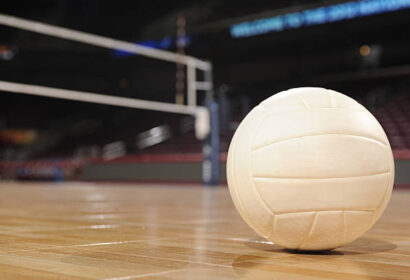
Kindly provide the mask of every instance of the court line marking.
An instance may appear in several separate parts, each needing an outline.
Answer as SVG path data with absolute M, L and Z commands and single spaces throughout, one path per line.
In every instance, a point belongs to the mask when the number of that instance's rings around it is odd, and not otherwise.
M 125 256 L 139 257 L 143 258 L 147 258 L 157 260 L 162 260 L 175 262 L 179 262 L 192 264 L 203 265 L 203 266 L 220 267 L 231 268 L 232 266 L 230 265 L 214 263 L 203 262 L 193 261 L 178 259 L 168 258 L 164 257 L 152 256 L 140 254 L 126 254 L 122 253 L 114 252 L 114 254 Z M 96 252 L 102 252 L 97 250 Z M 191 249 L 193 248 L 189 248 L 187 249 Z
M 10 253 L 26 252 L 35 251 L 46 251 L 52 249 L 68 248 L 77 247 L 91 247 L 109 245 L 117 245 L 135 243 L 144 242 L 144 241 L 148 242 L 157 241 L 178 240 L 185 239 L 182 237 L 178 237 L 174 238 L 169 238 L 149 240 L 129 241 L 123 241 L 105 242 L 99 243 L 83 244 L 75 245 L 59 246 L 44 248 L 28 250 L 21 250 L 9 252 Z M 138 257 L 155 259 L 166 260 L 170 261 L 188 263 L 192 264 L 205 265 L 215 267 L 221 267 L 230 268 L 233 266 L 222 264 L 203 262 L 197 262 L 186 260 L 168 258 L 138 254 L 125 254 L 116 252 L 115 254 L 129 256 L 134 256 Z M 91 250 L 94 251 L 96 250 Z
M 124 280 L 135 279 L 150 276 L 156 276 L 170 273 L 174 272 L 187 271 L 190 269 L 178 269 L 176 270 L 171 270 L 159 272 L 150 273 L 135 275 L 121 277 L 107 278 L 101 279 L 104 280 Z
M 121 227 L 120 225 L 112 224 L 104 224 L 102 225 L 95 225 L 85 226 L 81 226 L 78 228 L 93 229 L 104 229 L 117 228 Z
M 94 243 L 86 244 L 72 245 L 67 247 L 89 247 L 96 246 L 113 245 L 117 245 L 133 243 L 138 243 L 134 241 L 114 241 L 112 242 L 108 242 Z
M 75 247 L 99 246 L 110 245 L 124 244 L 133 243 L 145 242 L 158 241 L 163 241 L 170 240 L 179 239 L 182 237 L 176 237 L 172 238 L 152 239 L 135 240 L 119 241 L 108 242 L 96 243 L 80 244 L 64 245 L 60 245 L 44 247 L 29 249 L 18 250 L 8 251 L 7 253 L 27 252 L 34 251 L 42 251 L 52 249 L 66 248 Z
M 224 240 L 229 240 L 243 242 L 248 242 L 252 243 L 263 244 L 274 245 L 274 243 L 270 241 L 266 240 L 267 241 L 263 240 L 255 240 L 243 238 L 220 238 Z

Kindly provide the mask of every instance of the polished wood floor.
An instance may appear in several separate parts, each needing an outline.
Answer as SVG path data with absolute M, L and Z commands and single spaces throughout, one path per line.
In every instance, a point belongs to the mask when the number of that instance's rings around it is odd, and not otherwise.
M 349 245 L 333 251 L 323 253 L 299 254 L 281 249 L 259 237 L 241 220 L 233 206 L 226 187 L 208 188 L 188 186 L 142 186 L 110 184 L 99 185 L 88 183 L 44 184 L 0 183 L 0 279 L 113 279 L 117 280 L 136 279 L 350 279 L 410 279 L 410 190 L 395 190 L 388 209 L 374 228 L 363 237 Z

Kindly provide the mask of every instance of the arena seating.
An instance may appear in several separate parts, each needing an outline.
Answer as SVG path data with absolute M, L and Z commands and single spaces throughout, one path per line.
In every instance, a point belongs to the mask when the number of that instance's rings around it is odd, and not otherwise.
M 410 107 L 410 102 L 409 98 L 406 99 L 393 101 L 385 107 L 380 108 L 374 112 L 375 116 L 379 121 L 384 129 L 389 139 L 391 145 L 393 149 L 397 150 L 410 149 L 410 113 L 408 110 Z

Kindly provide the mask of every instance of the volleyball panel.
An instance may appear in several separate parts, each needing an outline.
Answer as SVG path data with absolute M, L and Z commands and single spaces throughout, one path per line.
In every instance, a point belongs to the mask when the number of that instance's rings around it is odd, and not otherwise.
M 264 120 L 263 124 L 256 133 L 252 148 L 254 150 L 272 143 L 283 141 L 298 137 L 331 134 L 353 135 L 362 137 L 372 139 L 386 145 L 388 142 L 383 130 L 375 119 L 369 112 L 362 110 L 355 110 L 340 108 L 323 108 L 308 111 L 304 110 L 295 112 L 276 114 L 271 114 Z
M 390 152 L 386 145 L 380 143 L 366 138 L 348 135 L 318 135 L 291 139 L 262 147 L 252 152 L 252 162 L 253 176 L 258 177 L 281 178 L 305 178 L 309 179 L 316 178 L 340 178 L 366 176 L 390 172 Z
M 271 229 L 272 221 L 273 216 L 270 209 L 266 206 L 257 190 L 252 176 L 251 161 L 251 144 L 255 135 L 254 131 L 267 115 L 264 112 L 259 106 L 252 110 L 242 122 L 235 133 L 229 149 L 227 161 L 227 177 L 229 189 L 233 201 L 241 216 L 247 223 L 254 230 L 260 235 L 264 237 L 268 235 L 267 229 Z
M 322 88 L 308 87 L 301 87 L 278 93 L 268 98 L 260 104 L 265 110 L 271 114 L 286 113 L 294 111 L 309 110 L 316 108 L 342 108 L 358 110 L 365 110 L 365 108 L 353 99 L 335 91 Z
M 255 178 L 255 184 L 263 199 L 266 204 L 275 214 L 284 213 L 291 213 L 297 211 L 332 210 L 350 209 L 351 210 L 374 210 L 378 208 L 383 198 L 390 180 L 390 173 L 384 173 L 376 175 L 348 178 L 314 179 L 288 179 L 266 178 Z

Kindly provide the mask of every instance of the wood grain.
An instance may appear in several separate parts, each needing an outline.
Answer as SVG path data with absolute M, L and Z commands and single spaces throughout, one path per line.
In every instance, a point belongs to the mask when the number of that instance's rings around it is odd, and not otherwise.
M 78 183 L 55 184 L 39 183 L 1 183 L 0 188 L 0 279 L 193 279 L 360 279 L 410 279 L 410 191 L 403 189 L 394 191 L 389 206 L 379 222 L 365 236 L 346 246 L 330 252 L 301 254 L 284 250 L 257 236 L 240 218 L 233 206 L 226 187 L 206 188 L 196 186 L 134 185 Z

